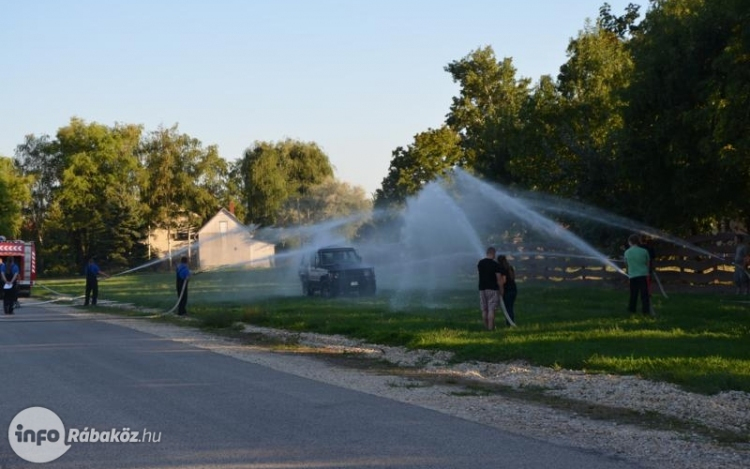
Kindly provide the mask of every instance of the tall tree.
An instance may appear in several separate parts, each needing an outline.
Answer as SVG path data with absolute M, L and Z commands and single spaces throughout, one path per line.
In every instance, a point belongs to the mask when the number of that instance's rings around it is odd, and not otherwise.
M 141 163 L 147 174 L 143 184 L 143 200 L 147 207 L 147 218 L 150 229 L 160 228 L 166 229 L 170 238 L 178 231 L 193 233 L 219 209 L 222 202 L 227 202 L 226 183 L 228 176 L 228 164 L 219 156 L 217 147 L 213 145 L 204 148 L 199 140 L 188 135 L 180 133 L 177 124 L 169 128 L 161 127 L 149 134 L 142 143 L 140 153 Z
M 21 235 L 21 231 L 23 224 L 23 210 L 29 203 L 31 199 L 31 178 L 27 176 L 22 176 L 13 163 L 13 159 L 0 156 L 0 202 L 0 235 L 4 236 L 9 239 L 17 238 Z
M 53 202 L 59 210 L 55 212 L 60 218 L 58 225 L 65 233 L 71 245 L 74 265 L 82 266 L 88 257 L 97 253 L 108 261 L 126 265 L 135 244 L 140 238 L 125 235 L 120 231 L 126 227 L 136 231 L 140 228 L 141 214 L 139 200 L 139 190 L 140 170 L 136 156 L 141 134 L 141 126 L 127 125 L 116 125 L 111 128 L 95 123 L 87 124 L 79 119 L 72 119 L 69 125 L 58 130 L 57 137 L 57 148 L 64 157 L 65 164 Z
M 257 142 L 251 147 L 247 149 L 237 169 L 236 177 L 241 179 L 239 185 L 243 191 L 245 209 L 247 213 L 245 222 L 267 226 L 277 224 L 285 203 L 291 198 L 304 196 L 311 187 L 321 183 L 333 175 L 333 170 L 327 155 L 314 143 L 306 143 L 287 139 L 281 142 Z
M 562 122 L 563 99 L 554 80 L 548 74 L 541 77 L 520 113 L 522 129 L 518 142 L 518 147 L 510 163 L 510 169 L 516 182 L 522 187 L 561 195 L 570 192 L 568 165 L 563 157 L 567 152 L 567 148 L 561 141 L 559 128 Z
M 624 90 L 628 88 L 633 66 L 622 28 L 626 28 L 637 19 L 637 8 L 632 6 L 623 19 L 612 19 L 611 14 L 603 11 L 607 16 L 598 20 L 596 26 L 588 22 L 577 38 L 572 39 L 567 49 L 568 61 L 559 69 L 558 86 L 561 96 L 560 117 L 557 128 L 557 135 L 561 143 L 558 147 L 560 163 L 566 167 L 565 186 L 561 195 L 572 197 L 603 206 L 619 204 L 620 190 L 617 141 L 623 128 L 623 112 L 627 105 L 623 97 Z M 606 29 L 602 25 L 613 23 L 614 31 Z
M 460 134 L 467 164 L 474 167 L 479 173 L 490 179 L 506 184 L 512 182 L 509 164 L 517 141 L 519 126 L 519 112 L 529 96 L 530 79 L 516 77 L 516 70 L 510 57 L 498 62 L 492 48 L 488 46 L 474 51 L 462 59 L 449 64 L 444 68 L 460 86 L 460 95 L 452 99 L 452 103 L 446 122 L 449 127 Z
M 310 187 L 304 196 L 289 198 L 279 215 L 279 222 L 282 226 L 315 224 L 323 221 L 346 217 L 359 214 L 364 216 L 372 207 L 372 203 L 367 197 L 363 188 L 335 179 L 331 177 L 319 184 Z
M 379 209 L 402 204 L 407 197 L 416 193 L 427 183 L 431 181 L 445 171 L 457 165 L 465 164 L 464 152 L 460 146 L 461 140 L 459 134 L 448 127 L 444 126 L 438 129 L 430 129 L 414 136 L 414 142 L 406 148 L 400 147 L 393 151 L 388 174 L 382 181 L 381 188 L 376 190 L 375 199 L 375 204 Z
M 65 166 L 65 156 L 59 151 L 57 142 L 52 140 L 46 135 L 38 137 L 32 134 L 26 136 L 24 142 L 16 147 L 15 160 L 21 173 L 31 178 L 31 201 L 23 210 L 26 228 L 22 236 L 26 239 L 35 241 L 39 251 L 43 252 L 46 242 L 42 230 L 51 205 L 59 188 L 63 170 Z
M 631 210 L 642 215 L 647 223 L 656 223 L 680 233 L 694 232 L 716 223 L 718 218 L 749 217 L 746 201 L 750 196 L 750 161 L 746 154 L 749 124 L 748 105 L 748 34 L 750 3 L 736 0 L 664 0 L 654 2 L 631 43 L 635 70 L 627 95 L 626 127 L 628 131 L 627 152 L 623 160 L 630 191 Z

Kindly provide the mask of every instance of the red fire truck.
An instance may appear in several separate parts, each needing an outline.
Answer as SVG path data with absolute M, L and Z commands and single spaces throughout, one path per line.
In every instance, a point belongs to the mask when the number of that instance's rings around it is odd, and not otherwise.
M 36 279 L 36 256 L 34 243 L 30 241 L 14 240 L 0 240 L 0 255 L 5 263 L 9 256 L 14 258 L 14 263 L 19 266 L 19 279 L 18 284 L 19 292 L 19 296 L 30 296 L 32 287 Z

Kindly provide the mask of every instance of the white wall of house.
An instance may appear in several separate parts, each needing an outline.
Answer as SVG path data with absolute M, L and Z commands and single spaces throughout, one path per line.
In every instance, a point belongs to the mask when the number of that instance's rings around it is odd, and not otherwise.
M 187 240 L 181 240 L 175 239 L 175 233 L 173 229 L 171 239 L 170 238 L 168 230 L 159 228 L 150 231 L 149 244 L 151 258 L 167 258 L 170 254 L 170 249 L 172 254 L 180 252 L 191 257 L 194 252 L 188 253 L 189 249 L 188 248 L 191 243 Z M 193 239 L 192 244 L 196 243 Z
M 269 267 L 273 265 L 274 245 L 253 239 L 252 234 L 232 213 L 225 209 L 221 209 L 218 213 L 201 228 L 198 233 L 198 248 L 199 268 L 206 269 L 227 266 L 246 268 Z

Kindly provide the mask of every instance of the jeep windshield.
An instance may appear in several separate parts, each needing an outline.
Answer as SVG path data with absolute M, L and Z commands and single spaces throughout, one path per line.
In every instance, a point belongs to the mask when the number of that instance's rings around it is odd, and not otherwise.
M 321 251 L 321 263 L 324 265 L 345 264 L 360 263 L 361 259 L 354 250 L 335 250 L 331 251 Z

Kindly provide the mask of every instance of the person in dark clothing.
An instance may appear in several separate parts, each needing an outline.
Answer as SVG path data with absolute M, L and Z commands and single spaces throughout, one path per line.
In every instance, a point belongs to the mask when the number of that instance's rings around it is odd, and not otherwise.
M 515 324 L 514 305 L 517 294 L 517 288 L 515 280 L 515 270 L 504 255 L 500 255 L 497 259 L 502 271 L 503 294 L 502 295 L 503 301 L 510 320 Z M 506 325 L 510 326 L 511 324 L 506 318 Z
M 178 315 L 183 316 L 187 315 L 186 307 L 188 296 L 188 284 L 190 276 L 190 272 L 188 262 L 188 258 L 183 256 L 180 263 L 177 267 L 176 272 L 176 289 L 179 300 L 178 309 Z
M 649 238 L 645 235 L 640 238 L 639 245 L 647 251 L 649 255 L 649 274 L 647 278 L 648 292 L 651 297 L 653 293 L 653 285 L 655 269 L 655 250 L 650 242 Z
M 494 247 L 489 247 L 486 252 L 486 257 L 480 260 L 477 265 L 479 281 L 480 306 L 484 325 L 487 330 L 495 330 L 495 313 L 499 304 L 503 291 L 500 265 L 495 260 L 496 251 Z
M 2 264 L 0 267 L 0 275 L 2 279 L 3 297 L 3 304 L 4 314 L 10 315 L 14 314 L 13 310 L 17 299 L 17 284 L 20 274 L 20 268 L 15 264 L 13 256 L 9 256 L 6 263 Z
M 98 280 L 99 274 L 108 277 L 110 276 L 100 270 L 93 256 L 89 260 L 85 270 L 86 276 L 85 297 L 84 306 L 89 306 L 90 300 L 92 305 L 96 305 L 98 297 Z
M 736 294 L 750 294 L 750 279 L 748 275 L 747 266 L 745 260 L 748 254 L 748 248 L 745 242 L 743 235 L 737 233 L 734 238 L 735 244 L 734 269 L 734 275 L 733 279 L 736 287 Z
M 4 300 L 4 283 L 2 279 L 2 272 L 4 272 L 5 265 L 2 257 L 0 257 L 0 300 Z M 0 241 L 4 241 L 4 237 L 0 236 Z

